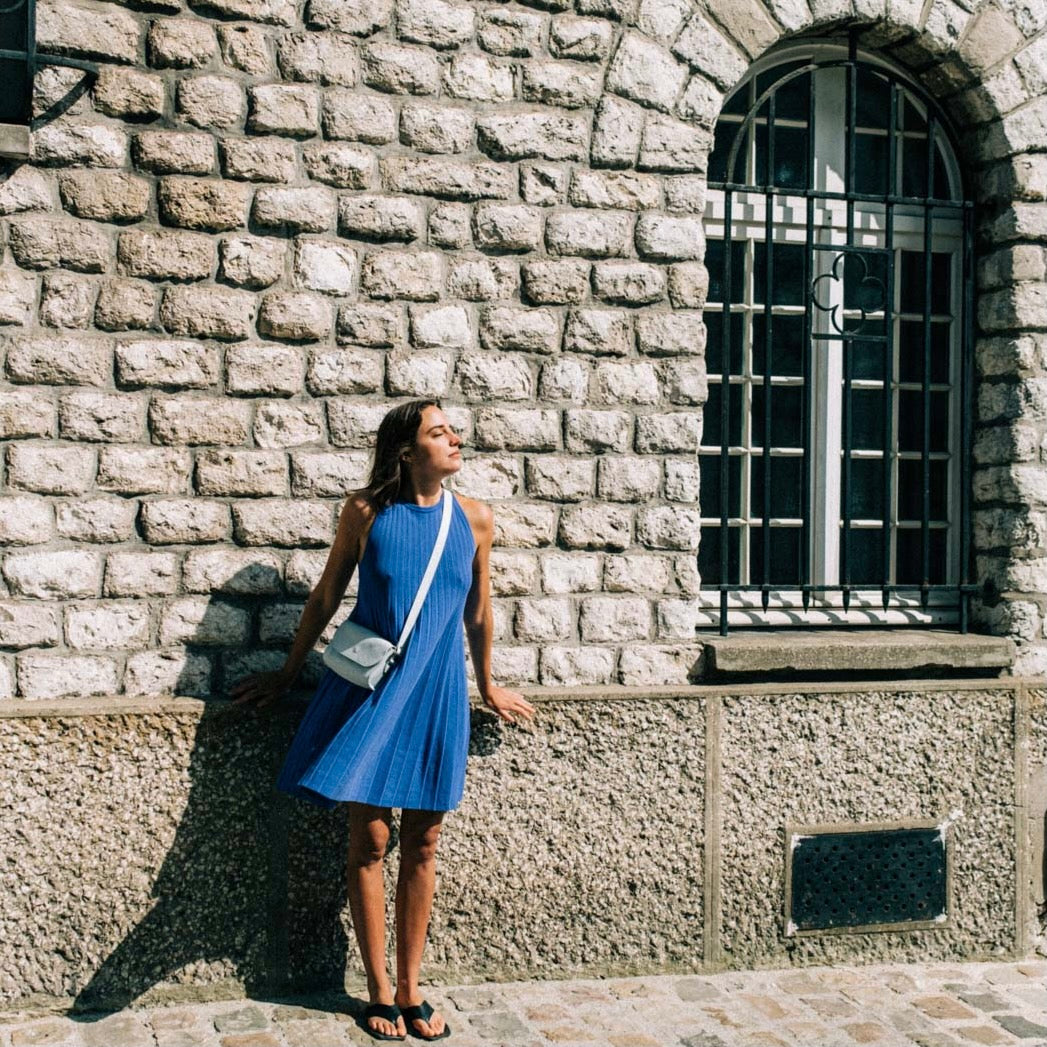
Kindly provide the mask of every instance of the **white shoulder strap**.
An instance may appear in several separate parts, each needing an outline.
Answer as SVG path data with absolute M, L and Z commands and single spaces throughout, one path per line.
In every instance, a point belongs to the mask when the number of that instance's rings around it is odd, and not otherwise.
M 443 505 L 441 521 L 438 534 L 425 572 L 418 588 L 415 598 L 396 645 L 396 652 L 400 654 L 418 618 L 442 556 L 450 526 L 453 507 L 453 495 L 446 489 L 443 494 Z

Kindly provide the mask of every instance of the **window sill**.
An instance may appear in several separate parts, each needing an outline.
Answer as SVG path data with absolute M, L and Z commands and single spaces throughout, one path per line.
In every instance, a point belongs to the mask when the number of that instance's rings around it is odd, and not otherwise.
M 702 681 L 728 677 L 738 679 L 773 676 L 792 678 L 838 678 L 843 675 L 884 678 L 932 674 L 939 676 L 994 676 L 1009 669 L 1014 659 L 1014 644 L 1009 638 L 931 630 L 817 630 L 733 631 L 728 637 L 699 635 L 702 649 L 697 672 Z
M 30 134 L 28 126 L 15 124 L 0 124 L 0 157 L 11 159 L 28 159 L 30 154 Z

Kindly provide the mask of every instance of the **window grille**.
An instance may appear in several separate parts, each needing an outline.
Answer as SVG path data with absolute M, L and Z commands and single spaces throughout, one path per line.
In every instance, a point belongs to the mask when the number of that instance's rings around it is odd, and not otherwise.
M 700 458 L 703 520 L 699 559 L 703 588 L 720 596 L 702 620 L 726 634 L 729 620 L 756 624 L 951 623 L 967 629 L 970 550 L 971 339 L 973 207 L 965 197 L 948 122 L 924 92 L 885 64 L 859 57 L 853 40 L 848 48 L 810 47 L 757 69 L 726 102 L 718 122 L 710 167 L 706 262 L 711 277 L 707 307 L 709 391 Z

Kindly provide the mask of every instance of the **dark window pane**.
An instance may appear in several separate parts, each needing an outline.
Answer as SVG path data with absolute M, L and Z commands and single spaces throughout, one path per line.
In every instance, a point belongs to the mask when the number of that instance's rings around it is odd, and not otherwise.
M 774 315 L 771 322 L 771 358 L 772 374 L 779 377 L 802 377 L 804 317 L 796 315 Z M 767 328 L 767 320 L 764 314 L 758 313 L 753 315 L 753 344 L 752 348 L 753 370 L 755 374 L 764 374 L 765 333 Z
M 785 189 L 808 189 L 807 161 L 808 157 L 808 136 L 806 128 L 800 128 L 775 126 L 775 163 L 774 184 Z
M 852 386 L 850 400 L 850 424 L 851 436 L 850 445 L 853 449 L 872 450 L 884 450 L 884 412 L 883 394 L 881 390 L 855 389 Z
M 907 94 L 903 94 L 903 115 L 904 127 L 907 131 L 911 131 L 925 133 L 927 127 L 925 118 Z
M 780 86 L 775 93 L 776 117 L 780 118 L 805 119 L 808 111 L 807 96 L 809 89 L 809 76 L 805 75 L 794 79 Z M 808 64 L 808 61 L 795 61 L 778 65 L 756 77 L 756 98 L 774 84 L 779 82 L 790 73 Z
M 698 567 L 703 585 L 739 583 L 740 544 L 741 532 L 739 528 L 728 528 L 728 535 L 726 543 L 728 551 L 728 567 L 727 576 L 722 583 L 721 556 L 723 530 L 718 526 L 701 527 L 701 536 L 698 557 Z
M 798 518 L 802 515 L 802 459 L 798 457 L 772 456 L 770 469 L 771 489 L 769 517 Z M 751 514 L 755 517 L 764 517 L 764 459 L 756 454 L 751 460 L 752 485 L 750 498 Z
M 707 329 L 706 350 L 706 368 L 709 375 L 721 375 L 723 367 L 723 313 L 706 311 L 702 316 Z M 743 338 L 745 315 L 740 313 L 732 313 L 730 324 L 730 374 L 740 374 L 742 369 L 743 349 Z
M 725 244 L 723 240 L 713 239 L 706 242 L 705 265 L 709 274 L 709 286 L 707 297 L 708 302 L 722 303 L 724 292 L 724 266 Z M 731 303 L 738 303 L 744 300 L 744 279 L 745 241 L 733 241 L 731 248 Z
M 769 560 L 765 560 L 763 527 L 755 526 L 750 533 L 750 582 L 754 584 L 767 584 L 792 588 L 801 584 L 800 569 L 801 560 L 800 551 L 802 532 L 800 528 L 770 527 Z M 769 561 L 769 569 L 766 579 L 764 575 L 764 563 Z
M 774 243 L 773 248 L 773 293 L 771 297 L 772 305 L 803 305 L 803 285 L 805 246 L 800 244 Z M 755 303 L 761 304 L 765 301 L 767 281 L 767 250 L 765 241 L 756 241 L 754 246 L 753 281 L 754 288 L 753 299 Z
M 884 363 L 886 356 L 886 342 L 852 342 L 850 351 L 851 355 L 851 378 L 884 381 L 885 376 Z
M 919 521 L 923 519 L 923 472 L 922 461 L 918 459 L 901 459 L 898 463 L 898 516 L 900 520 Z M 948 520 L 948 463 L 943 460 L 929 460 L 929 485 L 930 489 L 929 520 L 943 522 Z
M 940 199 L 953 199 L 954 195 L 951 189 L 950 181 L 941 151 L 941 147 L 939 144 L 935 152 L 934 179 L 934 197 Z
M 28 117 L 28 83 L 25 63 L 0 59 L 0 123 L 26 124 Z M 0 48 L 16 51 L 24 51 L 26 46 L 27 1 L 15 10 L 0 14 Z M 7 8 L 12 6 L 13 0 L 3 0 L 0 7 Z
M 899 139 L 902 161 L 902 195 L 913 197 L 926 197 L 927 177 L 926 139 L 920 138 L 906 137 Z
M 889 192 L 888 172 L 889 168 L 889 142 L 887 136 L 858 133 L 856 137 L 855 148 L 855 162 L 854 191 L 859 193 L 885 195 Z
M 841 583 L 845 584 L 874 586 L 883 584 L 886 572 L 883 567 L 883 547 L 882 530 L 877 528 L 852 528 L 848 530 L 846 549 L 841 548 Z M 843 532 L 841 532 L 841 544 L 843 541 Z
M 705 517 L 719 517 L 722 511 L 721 490 L 722 461 L 719 454 L 703 454 L 699 456 L 701 513 Z M 735 517 L 740 516 L 741 492 L 741 468 L 742 460 L 740 456 L 731 456 L 728 460 L 728 476 L 729 480 L 728 495 L 728 515 Z
M 750 106 L 750 99 L 751 85 L 746 83 L 735 91 L 724 103 L 721 110 L 721 115 L 726 114 L 746 115 Z
M 901 289 L 901 312 L 923 314 L 926 291 L 924 275 L 924 258 L 922 252 L 902 251 L 899 277 Z M 951 292 L 952 254 L 936 251 L 932 255 L 931 312 L 937 314 L 950 314 Z
M 921 529 L 899 529 L 897 533 L 897 583 L 919 585 L 924 579 Z M 945 530 L 930 530 L 927 580 L 929 584 L 945 584 L 947 580 L 946 562 L 947 539 Z
M 921 321 L 902 321 L 900 325 L 899 366 L 899 380 L 903 382 L 915 382 L 922 383 L 924 371 L 924 328 Z M 931 383 L 947 384 L 950 380 L 950 323 L 945 321 L 931 323 Z
M 799 448 L 803 446 L 801 421 L 802 411 L 802 387 L 771 385 L 771 444 L 776 447 Z M 751 447 L 764 447 L 764 409 L 766 388 L 762 385 L 754 385 L 752 389 L 752 414 Z
M 857 73 L 856 108 L 856 120 L 859 127 L 887 129 L 889 125 L 890 109 L 890 86 L 888 81 L 881 75 L 866 68 L 859 68 Z
M 851 458 L 850 485 L 847 500 L 850 519 L 883 519 L 883 488 L 884 476 L 882 459 Z
M 887 256 L 883 254 L 848 252 L 844 257 L 842 268 L 844 275 L 844 304 L 846 309 L 861 310 L 868 314 L 882 311 L 886 303 L 887 271 Z
M 720 120 L 717 124 L 714 135 L 714 142 L 709 161 L 709 180 L 715 182 L 732 181 L 741 183 L 745 181 L 746 159 L 748 150 L 744 141 L 739 145 L 733 179 L 726 178 L 726 167 L 730 151 L 742 125 L 732 120 Z
M 721 408 L 722 402 L 721 383 L 716 382 L 709 385 L 709 395 L 703 410 L 703 440 L 705 446 L 721 446 Z M 728 423 L 729 445 L 738 446 L 742 441 L 742 406 L 743 386 L 735 384 L 730 386 L 729 404 L 730 408 Z
M 924 436 L 923 390 L 899 390 L 899 403 L 898 444 L 901 451 L 922 451 Z M 929 451 L 948 451 L 949 433 L 949 392 L 930 392 Z

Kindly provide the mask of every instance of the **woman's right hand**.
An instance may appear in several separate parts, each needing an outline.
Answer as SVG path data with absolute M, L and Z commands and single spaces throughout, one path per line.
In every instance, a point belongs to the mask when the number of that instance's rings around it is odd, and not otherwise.
M 295 678 L 281 670 L 251 675 L 239 681 L 230 688 L 229 694 L 234 704 L 252 704 L 259 708 L 263 708 L 281 700 L 288 694 Z

